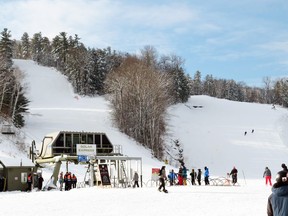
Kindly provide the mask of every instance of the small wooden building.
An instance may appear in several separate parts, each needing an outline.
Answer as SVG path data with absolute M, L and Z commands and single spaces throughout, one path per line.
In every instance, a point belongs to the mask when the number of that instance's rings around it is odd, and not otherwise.
M 33 173 L 35 169 L 35 164 L 33 164 L 30 160 L 25 158 L 26 159 L 12 158 L 0 157 L 0 192 L 3 191 L 13 191 L 17 190 L 24 191 L 27 189 L 27 177 L 29 173 Z

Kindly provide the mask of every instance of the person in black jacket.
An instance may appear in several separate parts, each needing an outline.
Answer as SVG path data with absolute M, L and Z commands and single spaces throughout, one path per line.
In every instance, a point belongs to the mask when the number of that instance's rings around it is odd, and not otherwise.
M 43 182 L 44 180 L 41 174 L 38 174 L 38 191 L 41 191 L 42 189 Z
M 234 186 L 237 182 L 237 177 L 238 171 L 235 166 L 234 166 L 230 173 L 230 174 L 232 177 L 232 183 Z
M 166 175 L 165 166 L 161 166 L 163 167 L 161 168 L 159 174 L 159 178 L 160 184 L 158 189 L 160 192 L 163 187 L 163 192 L 167 193 L 168 192 L 165 188 L 165 180 L 167 179 Z
M 288 181 L 287 172 L 283 171 L 281 171 L 277 173 L 276 178 L 276 183 L 273 185 L 272 190 L 272 194 L 269 196 L 267 206 L 267 215 L 270 216 L 287 216 L 288 214 Z
M 198 169 L 197 178 L 198 185 L 201 185 L 201 179 L 202 173 L 201 169 Z
M 197 174 L 194 170 L 193 168 L 190 174 L 191 178 L 191 183 L 192 185 L 196 185 L 195 180 L 197 176 Z

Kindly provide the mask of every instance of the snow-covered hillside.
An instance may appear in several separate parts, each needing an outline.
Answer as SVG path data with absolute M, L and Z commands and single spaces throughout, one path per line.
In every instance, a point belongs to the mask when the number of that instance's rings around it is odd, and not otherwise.
M 286 131 L 288 130 L 288 110 L 278 107 L 273 110 L 271 105 L 235 102 L 203 96 L 192 96 L 186 104 L 178 104 L 168 109 L 168 131 L 166 142 L 169 147 L 174 140 L 178 139 L 183 147 L 185 159 L 188 168 L 202 168 L 208 166 L 212 175 L 223 176 L 235 165 L 247 178 L 260 178 L 264 169 L 268 165 L 275 173 L 279 168 L 280 164 L 286 161 L 288 153 L 288 139 Z M 143 156 L 143 162 L 146 172 L 144 178 L 149 179 L 152 167 L 160 167 L 163 163 L 151 158 L 150 152 L 137 144 L 132 139 L 121 133 L 114 127 L 111 120 L 109 103 L 102 97 L 82 97 L 74 93 L 71 86 L 63 75 L 56 70 L 38 65 L 32 61 L 22 60 L 14 60 L 15 65 L 19 67 L 25 74 L 24 82 L 27 87 L 28 96 L 31 101 L 29 108 L 30 112 L 26 117 L 26 125 L 23 131 L 26 136 L 25 142 L 29 145 L 35 139 L 38 150 L 44 135 L 60 130 L 105 132 L 113 144 L 123 146 L 123 154 L 130 156 Z M 171 158 L 167 156 L 168 161 L 172 162 Z M 243 135 L 246 130 L 248 135 Z
M 167 121 L 169 125 L 166 140 L 168 146 L 172 144 L 173 140 L 178 139 L 183 147 L 186 165 L 189 169 L 209 167 L 212 176 L 225 176 L 235 165 L 238 169 L 240 187 L 210 187 L 202 186 L 168 187 L 169 194 L 160 193 L 153 187 L 146 187 L 137 189 L 129 188 L 124 190 L 112 188 L 103 190 L 95 188 L 74 189 L 68 192 L 52 191 L 34 193 L 8 192 L 0 194 L 1 206 L 1 215 L 31 215 L 31 210 L 42 215 L 58 215 L 62 214 L 77 215 L 81 214 L 90 215 L 158 215 L 191 214 L 199 216 L 224 215 L 265 215 L 267 198 L 270 193 L 270 186 L 265 186 L 262 178 L 265 166 L 270 167 L 274 177 L 276 173 L 280 168 L 281 163 L 287 163 L 288 143 L 287 131 L 288 127 L 288 110 L 277 106 L 275 110 L 269 105 L 265 105 L 235 102 L 203 96 L 192 96 L 186 104 L 178 104 L 169 108 Z M 18 66 L 26 75 L 24 82 L 27 87 L 28 96 L 31 101 L 29 108 L 30 112 L 26 117 L 26 126 L 20 131 L 28 147 L 34 139 L 38 150 L 44 135 L 60 130 L 105 132 L 113 144 L 123 146 L 123 154 L 130 156 L 142 157 L 143 165 L 143 179 L 146 183 L 151 177 L 152 168 L 161 167 L 165 163 L 152 158 L 149 151 L 139 145 L 132 139 L 121 133 L 114 127 L 111 120 L 109 103 L 102 97 L 89 98 L 76 95 L 63 75 L 51 68 L 40 66 L 31 61 L 23 60 L 14 60 L 14 64 Z M 12 143 L 11 137 L 1 135 L 0 157 L 13 157 L 17 160 L 25 156 Z M 72 168 L 79 181 L 83 180 L 83 167 L 76 166 Z M 46 182 L 50 176 L 52 169 L 42 172 Z M 11 209 L 11 202 L 15 208 Z M 172 160 L 167 156 L 168 162 Z
M 124 155 L 141 157 L 139 156 L 143 156 L 143 164 L 148 168 L 143 170 L 149 170 L 149 176 L 152 167 L 159 167 L 162 163 L 151 158 L 150 152 L 142 147 L 125 135 L 119 132 L 113 125 L 110 118 L 110 112 L 109 103 L 103 97 L 87 98 L 74 94 L 71 86 L 63 75 L 53 69 L 38 65 L 32 61 L 20 60 L 15 60 L 14 63 L 26 74 L 24 82 L 27 87 L 28 97 L 31 101 L 29 109 L 30 111 L 26 118 L 26 125 L 23 131 L 27 136 L 26 143 L 31 144 L 32 140 L 35 140 L 37 149 L 40 149 L 42 140 L 44 136 L 52 132 L 64 130 L 67 131 L 77 131 L 100 132 L 106 133 L 110 141 L 115 145 L 121 145 L 123 150 Z M 79 176 L 84 175 L 84 173 L 75 172 Z
M 275 172 L 279 170 L 280 164 L 287 162 L 288 148 L 288 140 L 287 136 L 288 126 L 288 110 L 278 107 L 274 109 L 269 105 L 236 102 L 204 96 L 194 96 L 185 104 L 179 104 L 170 108 L 169 112 L 171 116 L 169 121 L 171 134 L 174 138 L 178 138 L 183 143 L 185 157 L 190 167 L 201 168 L 208 166 L 212 175 L 224 175 L 235 166 L 249 178 L 258 178 L 262 176 L 264 168 L 268 166 Z

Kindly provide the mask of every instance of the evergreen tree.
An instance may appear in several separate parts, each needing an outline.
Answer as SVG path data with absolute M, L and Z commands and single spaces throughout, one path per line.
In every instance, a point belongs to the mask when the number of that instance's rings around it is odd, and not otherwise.
M 52 52 L 54 56 L 54 58 L 56 62 L 56 66 L 58 70 L 59 70 L 66 75 L 67 75 L 66 71 L 66 62 L 68 54 L 68 47 L 69 45 L 67 36 L 65 32 L 61 32 L 59 36 L 58 34 L 52 41 Z
M 188 101 L 190 94 L 190 86 L 188 76 L 185 75 L 183 67 L 182 68 L 183 61 L 180 57 L 173 55 L 169 56 L 162 56 L 159 65 L 160 70 L 161 70 L 169 75 L 173 83 L 172 91 L 174 104 L 175 103 L 184 103 Z
M 203 83 L 203 90 L 204 94 L 214 97 L 216 97 L 216 88 L 214 79 L 212 75 L 207 75 L 205 78 L 204 82 Z
M 55 41 L 53 41 L 54 54 L 56 55 L 57 67 L 61 71 L 63 71 L 65 75 L 67 75 L 66 70 L 66 63 L 68 55 L 69 45 L 67 35 L 65 32 L 61 32 L 59 36 L 55 38 Z M 54 43 L 55 42 L 57 43 Z
M 40 31 L 39 33 L 35 33 L 33 36 L 32 40 L 31 41 L 31 51 L 32 59 L 38 63 L 41 63 L 42 49 L 42 34 Z
M 200 71 L 196 71 L 195 76 L 194 74 L 194 79 L 192 81 L 191 95 L 199 95 L 203 94 L 203 92 L 201 77 L 201 73 Z
M 183 68 L 181 67 L 176 71 L 175 78 L 175 83 L 177 90 L 177 94 L 178 102 L 183 103 L 187 102 L 190 96 L 190 92 L 189 77 L 186 75 L 185 74 Z
M 45 66 L 54 67 L 56 66 L 55 61 L 52 54 L 52 48 L 51 43 L 47 37 L 43 37 L 41 43 L 41 51 L 40 58 L 41 64 Z
M 87 88 L 87 94 L 92 95 L 98 94 L 100 95 L 104 94 L 104 82 L 109 71 L 108 62 L 107 62 L 109 54 L 106 49 L 93 49 L 89 51 L 89 61 L 87 66 L 88 72 L 88 77 L 87 84 L 89 88 L 88 90 Z
M 65 70 L 61 70 L 68 78 L 72 84 L 74 91 L 80 94 L 84 95 L 86 94 L 87 84 L 88 79 L 87 78 L 87 62 L 88 56 L 87 51 L 85 47 L 81 42 L 80 44 L 80 39 L 76 34 L 74 38 L 70 36 L 68 40 L 68 42 L 67 53 L 62 55 L 64 56 L 65 54 L 65 63 L 62 64 L 65 65 Z
M 4 28 L 0 35 L 1 36 L 0 43 L 0 61 L 2 65 L 2 68 L 9 69 L 11 68 L 13 64 L 12 59 L 13 53 L 12 49 L 13 47 L 13 43 L 11 39 L 11 35 L 7 28 Z
M 21 54 L 21 58 L 26 59 L 30 59 L 31 57 L 31 48 L 29 36 L 27 32 L 23 33 L 23 34 L 21 38 L 21 47 L 22 45 Z

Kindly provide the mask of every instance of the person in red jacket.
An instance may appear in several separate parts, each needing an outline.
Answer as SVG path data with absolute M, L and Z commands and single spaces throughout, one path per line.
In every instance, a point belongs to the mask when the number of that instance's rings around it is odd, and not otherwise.
M 26 191 L 31 191 L 32 189 L 32 175 L 30 172 L 27 177 L 27 184 L 28 186 Z
M 67 184 L 66 182 L 67 186 L 67 190 L 71 190 L 72 184 L 72 177 L 71 172 L 68 172 L 67 177 Z
M 183 178 L 182 174 L 183 170 L 182 172 L 182 167 L 180 167 L 178 173 L 178 185 L 183 185 Z
M 72 188 L 76 188 L 77 182 L 77 178 L 74 173 L 72 176 Z

